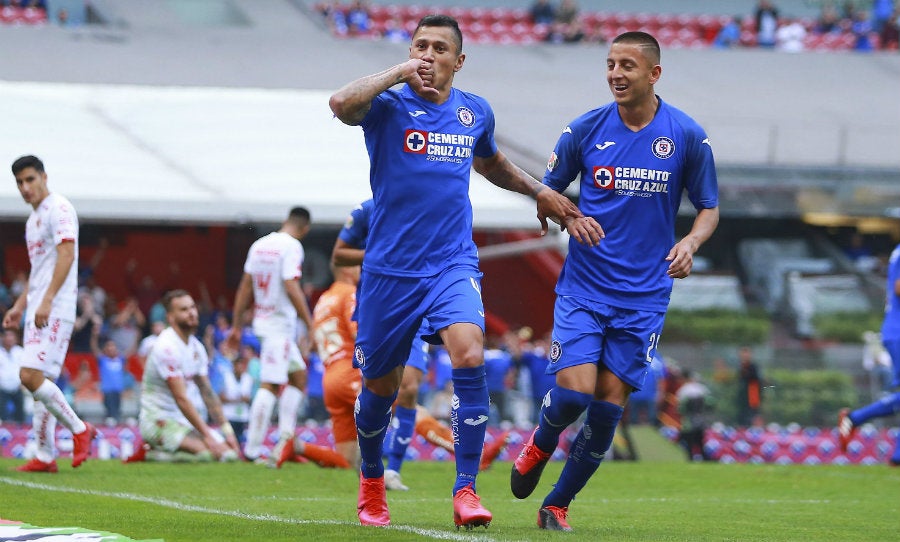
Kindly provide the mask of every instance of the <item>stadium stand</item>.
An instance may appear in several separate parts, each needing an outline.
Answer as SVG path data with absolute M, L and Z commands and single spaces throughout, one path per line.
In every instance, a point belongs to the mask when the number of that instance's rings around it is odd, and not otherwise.
M 721 29 L 732 19 L 731 15 L 707 13 L 664 13 L 636 11 L 605 11 L 583 11 L 579 14 L 581 27 L 586 40 L 605 42 L 628 30 L 643 30 L 655 35 L 664 48 L 709 48 Z M 482 43 L 525 45 L 548 40 L 550 25 L 534 22 L 528 10 L 517 7 L 455 7 L 433 7 L 432 11 L 448 13 L 459 21 L 461 29 L 471 42 Z M 412 32 L 420 18 L 429 11 L 425 6 L 414 4 L 371 4 L 366 7 L 372 23 L 366 32 L 355 34 L 344 32 L 334 32 L 340 36 L 351 36 L 365 38 L 378 38 L 383 35 L 390 21 L 399 21 L 407 31 Z M 821 32 L 814 17 L 781 18 L 779 28 L 795 21 L 804 28 L 803 49 L 825 51 L 853 50 L 856 46 L 858 38 L 851 24 L 841 24 L 835 31 Z M 755 22 L 750 16 L 742 19 L 740 45 L 747 47 L 756 46 Z M 336 12 L 349 13 L 351 4 L 333 3 L 316 3 L 313 8 L 327 17 Z M 874 48 L 878 49 L 878 35 L 873 32 L 871 38 Z M 705 6 L 694 6 L 696 10 Z

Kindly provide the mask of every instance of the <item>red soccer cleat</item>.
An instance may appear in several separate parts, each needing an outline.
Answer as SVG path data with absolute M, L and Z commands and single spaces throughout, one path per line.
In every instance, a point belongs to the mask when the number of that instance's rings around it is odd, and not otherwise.
M 492 513 L 480 505 L 480 497 L 475 493 L 470 484 L 457 492 L 453 497 L 454 517 L 454 521 L 458 530 L 461 526 L 465 526 L 466 530 L 470 530 L 474 527 L 481 526 L 487 527 L 490 523 L 492 519 Z
M 97 434 L 96 428 L 89 423 L 85 422 L 85 430 L 80 433 L 73 435 L 73 454 L 72 467 L 77 468 L 90 456 L 92 444 L 92 441 Z
M 839 442 L 842 452 L 846 453 L 848 445 L 851 442 L 856 431 L 856 427 L 849 416 L 850 410 L 846 408 L 840 411 L 838 419 L 838 424 Z
M 55 460 L 48 463 L 43 462 L 36 458 L 32 458 L 29 462 L 14 469 L 19 472 L 37 472 L 58 473 L 58 466 Z
M 540 529 L 558 531 L 573 531 L 567 522 L 567 507 L 546 506 L 539 509 L 537 523 Z
M 536 428 L 514 463 L 511 473 L 511 491 L 517 499 L 525 499 L 533 492 L 543 471 L 553 452 L 544 452 L 534 445 L 534 436 L 537 430 Z
M 149 449 L 149 445 L 143 442 L 129 457 L 123 459 L 123 463 L 127 464 L 129 463 L 142 462 L 146 461 L 146 454 Z
M 285 462 L 296 461 L 295 455 L 294 440 L 292 437 L 285 440 L 282 445 L 276 461 L 276 468 L 280 468 Z
M 482 471 L 488 469 L 508 443 L 509 437 L 509 431 L 505 431 L 500 435 L 490 444 L 485 444 L 482 454 L 479 470 Z
M 368 526 L 386 526 L 390 524 L 390 517 L 386 499 L 386 493 L 384 477 L 372 478 L 367 478 L 360 476 L 360 483 L 358 505 L 358 516 L 361 524 Z

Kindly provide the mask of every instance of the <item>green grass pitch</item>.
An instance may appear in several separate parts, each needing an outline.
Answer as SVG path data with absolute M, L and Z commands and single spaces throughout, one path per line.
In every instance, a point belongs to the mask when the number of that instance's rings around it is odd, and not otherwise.
M 457 530 L 453 524 L 450 491 L 454 464 L 447 462 L 407 462 L 402 471 L 410 492 L 388 492 L 393 525 L 386 528 L 360 527 L 356 517 L 357 476 L 353 471 L 325 470 L 310 464 L 288 464 L 279 471 L 252 464 L 122 464 L 116 461 L 91 460 L 75 471 L 67 459 L 59 460 L 60 474 L 28 474 L 11 471 L 21 460 L 1 459 L 0 464 L 0 518 L 44 526 L 76 526 L 119 533 L 135 539 L 163 539 L 167 541 L 290 540 L 338 541 L 359 540 L 391 541 L 452 540 L 507 541 L 583 540 L 602 541 L 897 541 L 900 531 L 900 469 L 886 466 L 802 466 L 691 464 L 673 461 L 604 463 L 570 508 L 569 520 L 574 533 L 541 532 L 535 525 L 537 508 L 561 469 L 562 463 L 550 463 L 533 497 L 517 501 L 508 490 L 510 463 L 497 463 L 478 478 L 478 490 L 485 506 L 495 514 L 489 529 Z

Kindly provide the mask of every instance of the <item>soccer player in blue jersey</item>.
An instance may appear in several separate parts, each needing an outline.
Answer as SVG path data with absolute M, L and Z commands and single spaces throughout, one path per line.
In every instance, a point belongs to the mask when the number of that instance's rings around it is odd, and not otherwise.
M 388 463 L 384 475 L 386 489 L 404 491 L 409 489 L 402 481 L 400 472 L 407 448 L 412 438 L 416 422 L 418 390 L 427 368 L 428 358 L 426 343 L 420 338 L 420 334 L 430 332 L 427 322 L 423 322 L 414 337 L 411 349 L 406 360 L 394 410 L 396 427 L 385 447 L 388 458 Z M 331 259 L 335 265 L 361 265 L 364 258 L 374 201 L 370 199 L 362 203 L 353 210 L 347 222 L 338 235 Z
M 543 183 L 560 192 L 581 174 L 579 206 L 586 217 L 595 217 L 606 234 L 597 248 L 571 243 L 556 289 L 557 297 L 547 372 L 556 374 L 556 383 L 543 399 L 538 426 L 513 465 L 510 489 L 521 500 L 533 493 L 543 469 L 557 445 L 561 432 L 587 410 L 586 420 L 572 445 L 560 478 L 537 512 L 540 529 L 571 531 L 567 521 L 568 506 L 596 470 L 610 446 L 629 394 L 642 386 L 661 333 L 674 279 L 686 277 L 692 269 L 693 255 L 715 230 L 719 218 L 717 184 L 713 155 L 706 134 L 695 121 L 657 96 L 653 88 L 662 73 L 658 40 L 643 32 L 627 32 L 613 39 L 607 59 L 607 81 L 615 101 L 576 118 L 563 131 L 552 154 Z M 675 220 L 684 190 L 698 212 L 689 233 L 677 243 L 674 237 Z
M 404 491 L 410 489 L 403 483 L 400 473 L 410 441 L 417 430 L 428 441 L 454 454 L 451 430 L 418 405 L 419 390 L 426 374 L 431 360 L 427 344 L 420 336 L 431 332 L 427 320 L 423 320 L 414 338 L 409 356 L 404 365 L 403 373 L 394 409 L 393 418 L 394 429 L 384 441 L 384 453 L 388 459 L 384 477 L 386 489 Z M 354 266 L 363 264 L 369 229 L 370 219 L 374 202 L 370 198 L 354 208 L 338 235 L 332 254 L 332 263 L 336 266 Z M 506 444 L 506 435 L 483 448 L 480 470 L 485 470 L 494 460 Z
M 881 332 L 882 342 L 892 361 L 893 372 L 892 387 L 900 389 L 900 244 L 890 254 L 886 285 L 885 317 L 883 321 Z M 840 445 L 845 453 L 859 425 L 875 418 L 891 416 L 900 412 L 900 392 L 896 392 L 875 402 L 851 412 L 849 409 L 842 409 L 839 415 L 838 426 Z M 893 466 L 900 466 L 900 435 L 899 433 L 890 462 Z
M 493 142 L 494 115 L 485 99 L 452 87 L 454 76 L 463 66 L 462 35 L 454 18 L 444 15 L 425 15 L 413 35 L 407 61 L 345 85 L 329 99 L 335 116 L 346 124 L 362 126 L 370 161 L 370 182 L 375 202 L 358 297 L 358 332 L 355 359 L 363 374 L 365 384 L 357 402 L 356 419 L 362 462 L 358 508 L 359 521 L 365 525 L 386 525 L 391 522 L 385 495 L 382 444 L 411 344 L 424 317 L 432 329 L 429 339 L 445 343 L 452 360 L 455 397 L 452 419 L 457 474 L 453 489 L 454 523 L 467 528 L 490 523 L 493 515 L 480 504 L 475 485 L 485 433 L 489 402 L 483 363 L 484 317 L 476 247 L 472 240 L 472 209 L 468 193 L 471 168 L 498 186 L 536 198 L 539 219 L 546 232 L 546 218 L 552 218 L 578 240 L 596 245 L 603 233 L 598 224 L 560 194 L 540 184 L 509 161 Z

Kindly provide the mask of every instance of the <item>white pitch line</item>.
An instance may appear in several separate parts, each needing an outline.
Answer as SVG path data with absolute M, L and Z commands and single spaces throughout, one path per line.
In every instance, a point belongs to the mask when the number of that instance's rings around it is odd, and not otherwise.
M 343 525 L 362 528 L 358 523 L 333 520 L 306 520 L 282 517 L 266 514 L 249 514 L 238 511 L 222 510 L 187 504 L 175 501 L 121 492 L 108 492 L 49 485 L 30 482 L 4 477 L 0 477 L 0 482 L 13 486 L 25 487 L 32 489 L 106 497 L 142 502 L 189 512 L 198 512 L 250 520 L 271 522 L 298 525 Z M 496 542 L 493 538 L 469 534 L 462 534 L 419 528 L 403 525 L 390 525 L 381 529 L 401 531 L 410 533 L 427 538 L 438 540 Z

